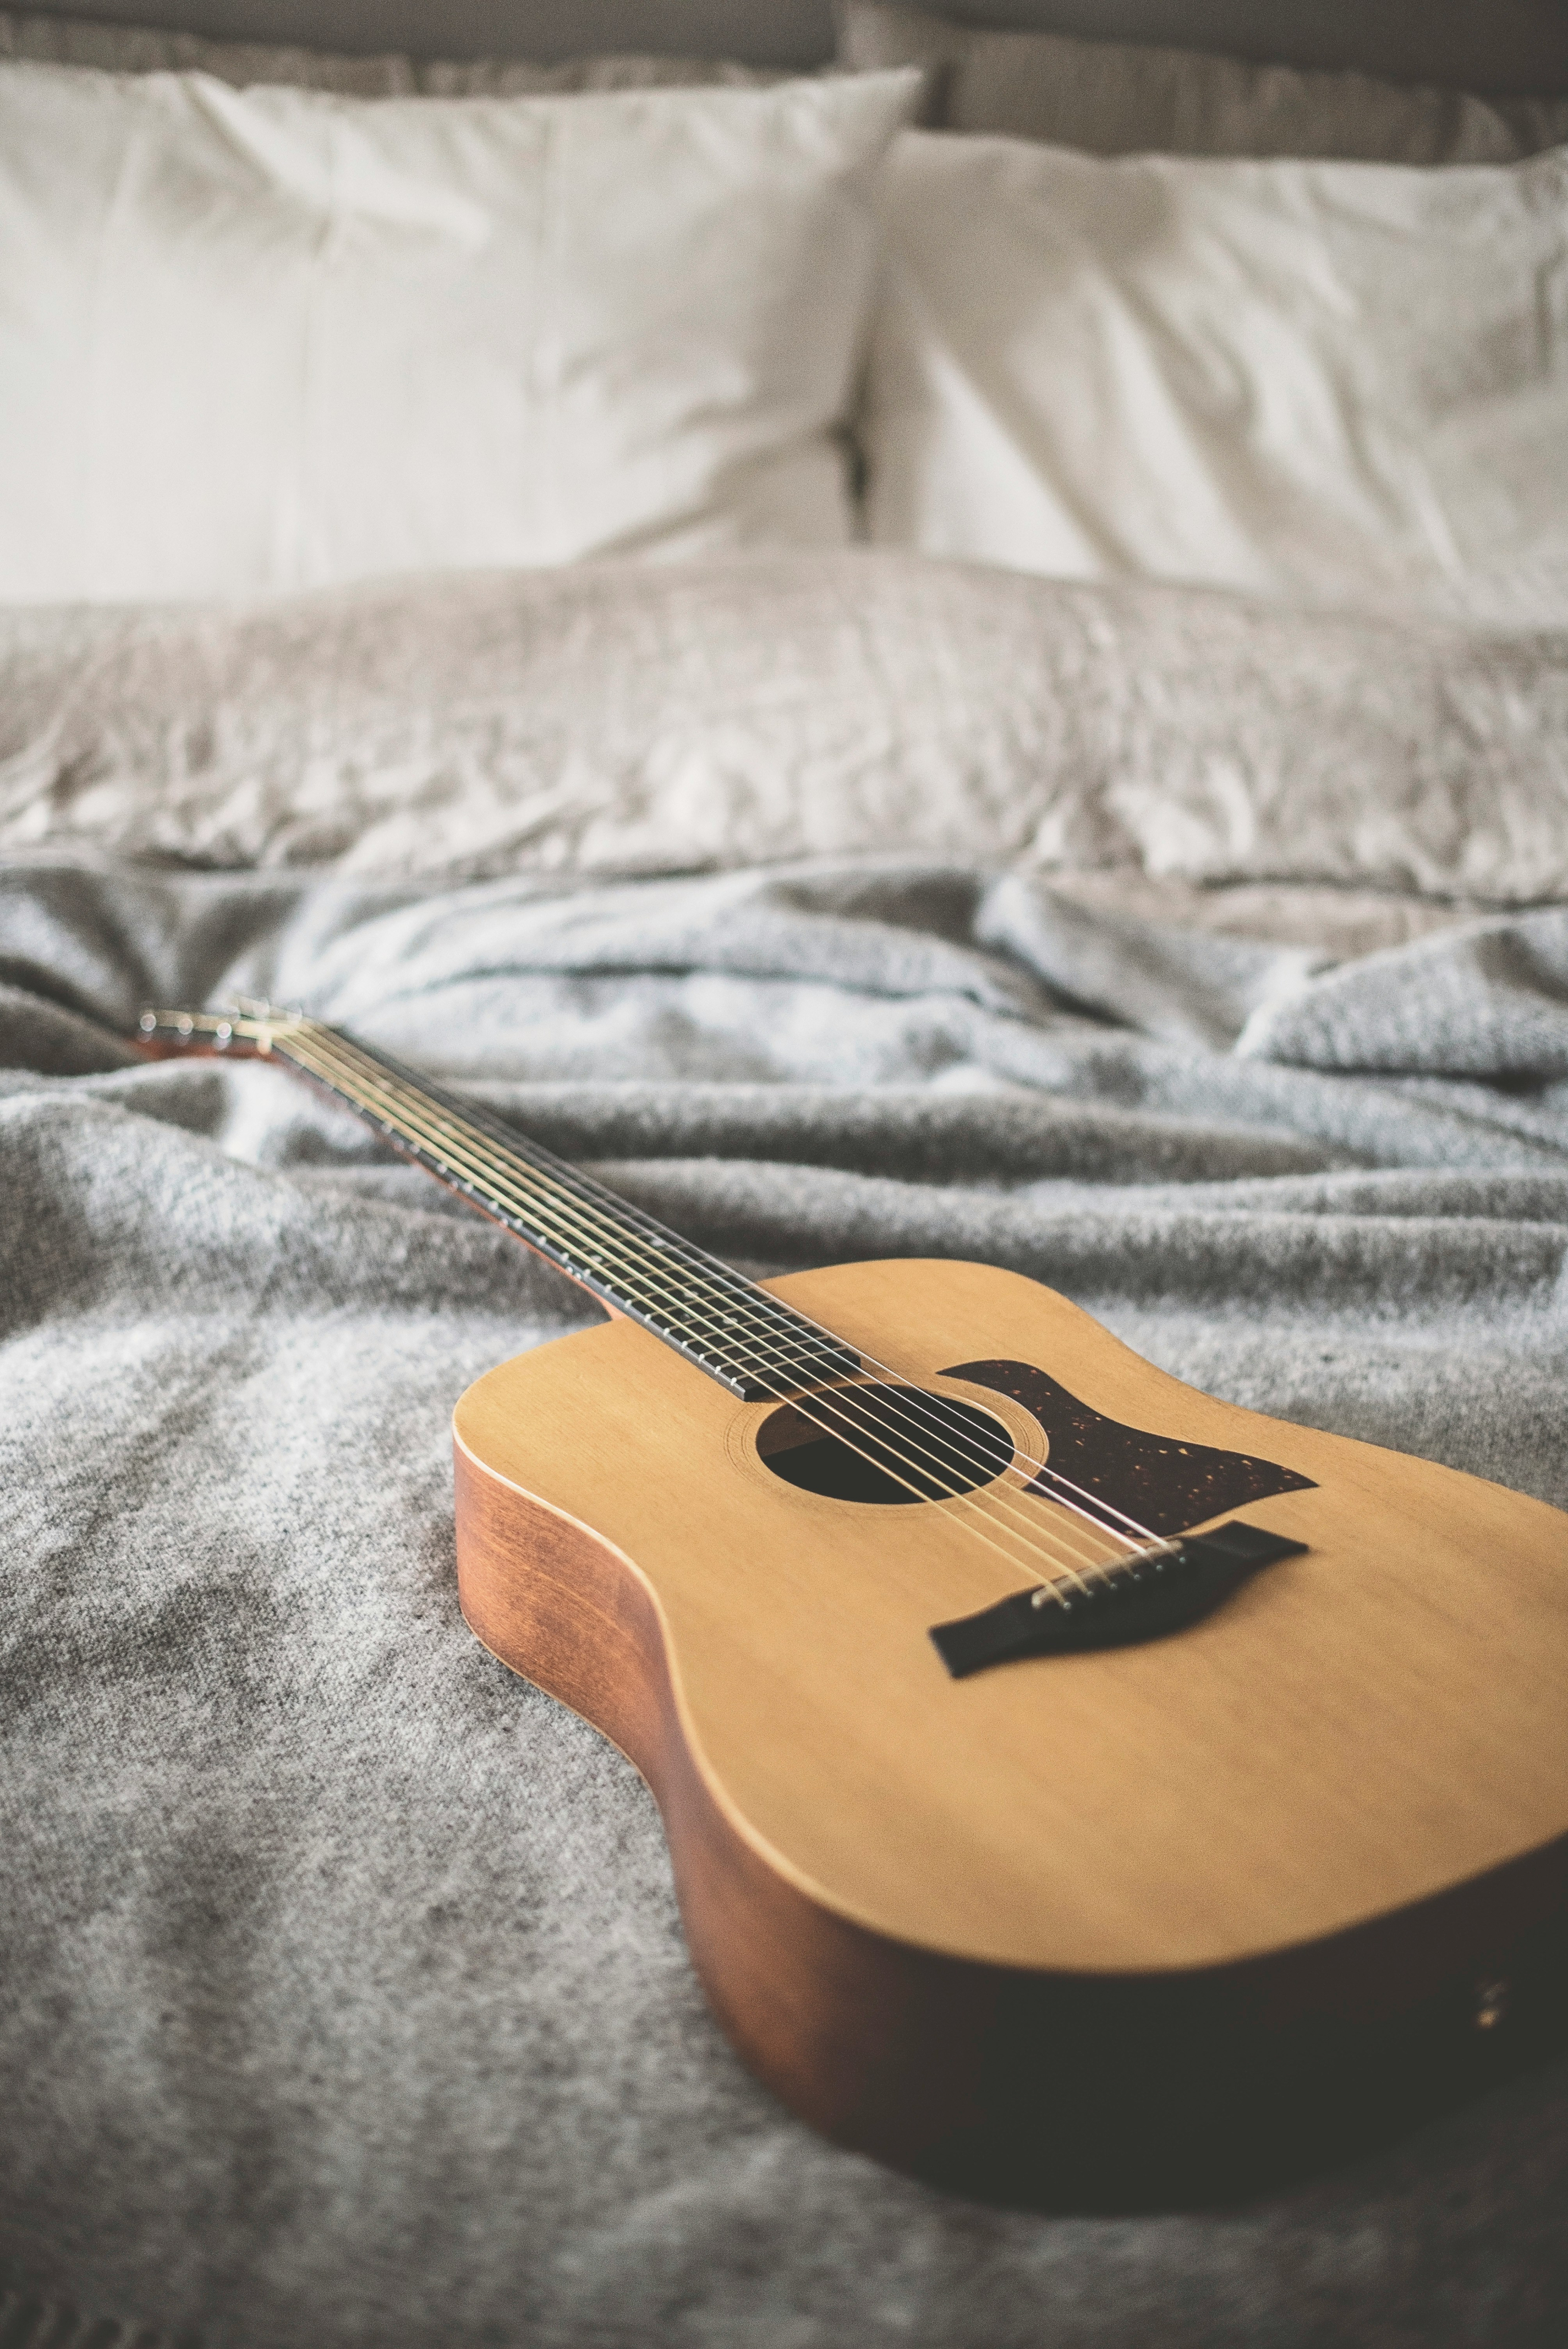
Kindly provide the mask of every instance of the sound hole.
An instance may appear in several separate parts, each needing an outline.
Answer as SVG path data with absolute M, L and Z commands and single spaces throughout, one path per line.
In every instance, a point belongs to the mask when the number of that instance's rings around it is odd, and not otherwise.
M 769 1415 L 757 1432 L 758 1453 L 770 1471 L 798 1488 L 836 1499 L 887 1505 L 942 1498 L 976 1489 L 1002 1474 L 1013 1459 L 1013 1440 L 997 1418 L 966 1402 L 888 1382 L 856 1385 L 815 1393 L 800 1407 L 786 1404 Z

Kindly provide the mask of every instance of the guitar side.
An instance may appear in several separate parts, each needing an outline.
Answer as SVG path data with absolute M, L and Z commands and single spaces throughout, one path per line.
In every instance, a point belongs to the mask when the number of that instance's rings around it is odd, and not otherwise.
M 754 1451 L 766 1405 L 739 1405 L 626 1323 L 582 1333 L 477 1381 L 456 1415 L 459 1579 L 463 1613 L 487 1648 L 607 1733 L 637 1764 L 660 1804 L 694 1964 L 735 2046 L 787 2104 L 840 2142 L 968 2182 L 1014 2189 L 1042 2174 L 1054 2199 L 1137 2199 L 1253 2160 L 1288 2106 L 1297 2151 L 1342 2133 L 1350 2081 L 1400 2106 L 1462 2085 L 1521 2030 L 1559 1946 L 1568 1873 L 1568 1763 L 1559 1696 L 1568 1656 L 1568 1524 L 1559 1512 L 1461 1475 L 1220 1405 L 1156 1371 L 1051 1291 L 985 1267 L 898 1262 L 791 1277 L 777 1292 L 929 1384 L 939 1364 L 1003 1353 L 1047 1364 L 1103 1412 L 1200 1444 L 1220 1440 L 1286 1461 L 1311 1486 L 1260 1506 L 1262 1519 L 1313 1545 L 1309 1569 L 1272 1568 L 1206 1626 L 1123 1656 L 1031 1661 L 958 1688 L 943 1678 L 922 1626 L 1003 1594 L 1017 1572 L 952 1541 L 950 1521 L 923 1547 L 911 1512 L 787 1498 Z M 1334 1807 L 1357 1782 L 1337 1744 L 1355 1736 L 1367 1658 L 1330 1688 L 1324 1659 L 1396 1628 L 1397 1576 L 1345 1581 L 1331 1526 L 1348 1507 L 1375 1540 L 1394 1522 L 1433 1545 L 1434 1569 L 1407 1590 L 1405 1644 L 1384 1658 L 1401 1705 L 1428 1706 L 1465 1630 L 1454 1622 L 1454 1544 L 1508 1554 L 1483 1593 L 1516 1617 L 1504 1640 L 1480 1632 L 1466 1694 L 1507 1713 L 1525 1788 L 1499 1789 L 1490 1718 L 1465 1729 L 1482 1794 L 1436 1804 L 1425 1857 L 1407 1850 L 1418 1802 L 1379 1837 L 1345 1816 L 1350 1851 L 1334 1865 Z M 1291 1745 L 1334 1736 L 1327 1823 L 1252 1817 L 1292 1777 Z M 1268 1719 L 1286 1750 L 1241 1775 L 1232 1807 L 1201 1793 L 1199 1708 L 1216 1770 Z M 1192 1820 L 1187 1915 L 1171 1917 L 1162 1804 L 1210 1802 Z M 659 1428 L 666 1456 L 704 1444 L 717 1496 L 704 1513 L 701 1476 L 658 1480 L 659 1448 L 628 1438 L 637 1423 Z M 1094 1801 L 1028 1810 L 1034 1775 L 1093 1774 Z M 1097 1881 L 1082 1811 L 1132 1823 Z M 1275 1884 L 1235 1884 L 1288 1826 L 1299 1841 Z M 838 1725 L 845 1733 L 825 1765 L 841 1798 L 789 1754 Z M 1489 1993 L 1513 2000 L 1508 2033 L 1476 2028 Z M 1022 1450 L 1032 1445 L 1027 1413 L 997 1405 Z

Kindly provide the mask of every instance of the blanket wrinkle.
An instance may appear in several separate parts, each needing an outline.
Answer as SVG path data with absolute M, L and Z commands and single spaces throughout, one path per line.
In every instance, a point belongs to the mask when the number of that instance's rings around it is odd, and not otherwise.
M 1554 2349 L 1567 2302 L 1568 2065 L 1548 2064 L 1345 2167 L 1228 2209 L 1073 2219 L 966 2203 L 829 2147 L 773 2104 L 717 2032 L 691 1973 L 654 1805 L 620 1754 L 479 1649 L 454 1607 L 449 1418 L 462 1388 L 506 1356 L 593 1323 L 598 1310 L 559 1274 L 439 1191 L 335 1106 L 264 1062 L 144 1061 L 126 1042 L 139 1008 L 270 981 L 492 1108 L 753 1270 L 857 1256 L 990 1257 L 1048 1279 L 1166 1370 L 1251 1407 L 1444 1462 L 1568 1506 L 1568 1088 L 1552 1056 L 1564 999 L 1562 916 L 1542 909 L 1453 925 L 1373 955 L 1183 930 L 972 861 L 879 856 L 649 881 L 507 874 L 472 883 L 161 870 L 60 846 L 0 859 L 0 2309 L 105 2311 L 161 2349 Z
M 975 932 L 985 943 L 1018 957 L 1064 999 L 1147 1034 L 1222 1049 L 1240 1039 L 1281 999 L 1290 1001 L 1332 964 L 1330 957 L 1298 947 L 1271 947 L 1242 939 L 1222 939 L 1080 907 L 1040 885 L 1010 874 L 996 882 L 979 912 Z
M 885 851 L 1068 875 L 1119 867 L 1178 897 L 1210 885 L 1292 882 L 1513 905 L 1568 895 L 1568 635 L 1490 634 L 1427 621 L 1295 611 L 1171 583 L 1077 584 L 865 547 L 757 554 L 653 567 L 607 561 L 552 572 L 398 579 L 245 606 L 0 613 L 0 849 L 63 845 L 191 867 L 335 872 L 368 882 L 714 871 Z
M 1479 1077 L 1494 1083 L 1511 1079 L 1550 1080 L 1568 1075 L 1568 908 L 1556 907 L 1464 925 L 1438 939 L 1426 939 L 1314 975 L 1310 984 L 1259 1003 L 1237 1040 L 1241 1054 L 1320 1068 Z

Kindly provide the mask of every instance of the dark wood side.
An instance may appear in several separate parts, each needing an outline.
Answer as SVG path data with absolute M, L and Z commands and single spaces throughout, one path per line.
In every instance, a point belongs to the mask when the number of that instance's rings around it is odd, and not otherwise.
M 663 1818 L 689 1948 L 707 1996 L 737 2052 L 787 2106 L 836 2141 L 969 2191 L 1059 2207 L 1139 2207 L 1250 2191 L 1388 2135 L 1526 2062 L 1562 2033 L 1561 1973 L 1568 1929 L 1568 1842 L 1393 1918 L 1274 1958 L 1177 1976 L 1091 1978 L 1033 1973 L 953 1960 L 888 1940 L 839 1917 L 791 1885 L 732 1826 L 697 1767 L 678 1720 L 658 1614 L 642 1583 L 593 1534 L 491 1474 L 455 1445 L 459 1596 L 466 1621 L 497 1659 L 580 1713 L 628 1754 L 651 1787 Z M 1490 2023 L 1483 1983 L 1507 1986 Z

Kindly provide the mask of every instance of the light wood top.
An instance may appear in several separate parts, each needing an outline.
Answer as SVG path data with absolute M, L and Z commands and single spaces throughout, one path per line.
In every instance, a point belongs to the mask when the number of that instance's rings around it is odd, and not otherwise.
M 884 1934 L 958 1954 L 1035 1968 L 1122 1971 L 1214 1964 L 1307 1940 L 1417 1900 L 1568 1833 L 1568 1516 L 1459 1473 L 1223 1405 L 1151 1368 L 1066 1300 L 1016 1274 L 963 1263 L 897 1260 L 795 1275 L 769 1286 L 912 1380 L 931 1385 L 942 1365 L 1009 1356 L 1045 1369 L 1096 1411 L 1156 1433 L 1259 1454 L 1318 1481 L 1243 1512 L 1310 1552 L 1266 1569 L 1203 1624 L 1140 1648 L 1012 1664 L 953 1682 L 927 1637 L 929 1625 L 1002 1598 L 1028 1578 L 956 1526 L 961 1504 L 884 1508 L 827 1500 L 785 1485 L 756 1458 L 754 1433 L 773 1405 L 741 1403 L 627 1320 L 579 1333 L 502 1366 L 472 1387 L 456 1413 L 457 1438 L 478 1463 L 592 1528 L 618 1549 L 655 1596 L 689 1742 L 717 1799 L 747 1839 L 812 1898 Z M 998 1416 L 1039 1456 L 1044 1439 L 1020 1407 L 979 1388 L 958 1389 Z

